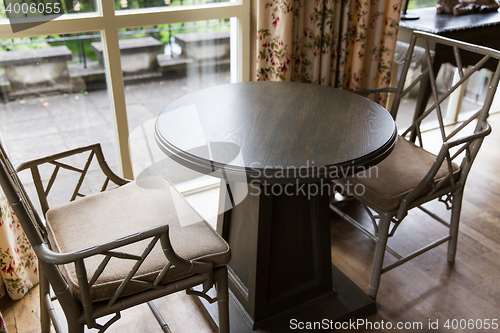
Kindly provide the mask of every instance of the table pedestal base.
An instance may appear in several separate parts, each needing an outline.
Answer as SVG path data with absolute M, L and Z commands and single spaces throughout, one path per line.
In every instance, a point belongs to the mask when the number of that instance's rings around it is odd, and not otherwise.
M 335 266 L 332 266 L 333 287 L 337 290 L 337 295 L 325 298 L 309 306 L 288 314 L 268 324 L 254 330 L 244 310 L 231 292 L 229 305 L 230 319 L 230 331 L 233 333 L 248 333 L 252 332 L 259 333 L 280 333 L 292 331 L 293 327 L 299 328 L 298 324 L 303 325 L 310 323 L 318 322 L 325 325 L 315 324 L 321 327 L 306 331 L 311 332 L 316 332 L 327 331 L 335 328 L 335 322 L 340 322 L 349 321 L 349 319 L 364 318 L 377 312 L 375 301 L 367 295 Z M 217 303 L 210 304 L 204 300 L 201 300 L 215 326 L 218 321 Z
M 370 314 L 376 310 L 374 301 L 370 298 L 335 267 L 332 274 L 329 197 L 330 189 L 328 179 L 312 183 L 279 184 L 259 183 L 251 184 L 231 182 L 228 188 L 223 181 L 221 189 L 220 206 L 226 213 L 219 215 L 218 231 L 231 245 L 232 261 L 228 264 L 229 286 L 232 296 L 231 324 L 246 329 L 263 329 L 264 333 L 270 328 L 290 329 L 290 319 L 301 321 L 321 321 L 325 318 L 327 323 Z M 238 193 L 247 193 L 246 197 L 231 210 L 227 209 L 232 202 L 231 196 L 238 197 Z

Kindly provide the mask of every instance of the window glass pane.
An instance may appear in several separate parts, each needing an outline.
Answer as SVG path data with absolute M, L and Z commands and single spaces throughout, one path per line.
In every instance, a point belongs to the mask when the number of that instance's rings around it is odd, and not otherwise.
M 435 7 L 436 5 L 436 0 L 412 0 L 408 2 L 408 9 L 412 9 L 430 7 Z
M 70 10 L 67 12 L 72 13 L 70 12 L 79 13 L 96 12 L 98 7 L 97 6 L 97 0 L 78 0 L 75 5 L 75 0 L 72 0 L 73 6 L 73 11 Z M 66 7 L 70 8 L 72 6 L 70 5 Z M 67 1 L 69 0 L 64 0 Z
M 0 21 L 3 20 L 7 19 L 6 13 L 5 10 L 4 2 L 2 1 L 0 1 Z
M 104 64 L 99 63 L 98 58 L 91 50 L 91 43 L 101 41 L 100 32 L 3 40 L 0 40 L 0 133 L 3 144 L 14 164 L 71 149 L 100 142 L 107 161 L 115 172 L 119 171 L 113 119 L 106 85 Z M 55 205 L 69 200 L 80 174 L 61 169 L 49 197 Z M 90 170 L 81 192 L 85 194 L 100 188 L 102 179 L 95 164 Z M 68 163 L 81 168 L 86 161 L 86 155 L 69 159 Z M 33 184 L 29 172 L 22 172 L 21 178 L 34 194 Z M 54 166 L 50 166 L 42 169 L 42 178 L 46 185 Z
M 169 103 L 186 94 L 205 88 L 217 85 L 230 83 L 230 32 L 229 19 L 225 19 L 152 26 L 118 31 L 120 35 L 121 62 L 125 85 L 126 103 L 129 129 L 131 133 L 138 129 L 142 131 L 140 126 L 156 117 Z M 168 168 L 168 178 L 176 185 L 200 176 L 172 162 Z M 149 166 L 146 158 L 134 158 L 135 148 L 135 142 L 131 139 L 130 143 L 135 176 L 145 168 Z
M 470 110 L 475 110 L 475 108 L 469 105 L 481 105 L 484 103 L 489 84 L 492 78 L 492 72 L 486 69 L 481 69 L 470 77 L 467 83 L 466 88 L 464 94 L 464 98 L 460 112 L 466 113 Z
M 168 6 L 170 7 L 174 6 L 193 5 L 201 5 L 217 3 L 225 2 L 229 2 L 231 0 L 115 0 L 115 9 L 118 10 L 135 9 L 157 7 L 164 7 Z

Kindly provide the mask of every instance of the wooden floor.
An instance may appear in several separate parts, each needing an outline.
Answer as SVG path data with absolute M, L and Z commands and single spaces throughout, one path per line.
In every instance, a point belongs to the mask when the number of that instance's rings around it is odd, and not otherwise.
M 378 313 L 368 318 L 364 328 L 342 330 L 346 332 L 429 332 L 429 322 L 438 323 L 438 328 L 431 332 L 492 332 L 496 330 L 464 329 L 448 329 L 444 326 L 447 320 L 460 319 L 470 320 L 500 319 L 500 114 L 489 117 L 494 131 L 485 141 L 469 177 L 466 188 L 462 212 L 456 262 L 452 265 L 447 263 L 445 244 L 383 275 L 377 301 Z M 357 284 L 366 291 L 368 282 L 375 243 L 332 213 L 331 223 L 332 245 L 332 261 Z M 157 305 L 174 332 L 214 332 L 197 303 L 184 294 L 176 294 L 157 301 Z M 402 253 L 409 253 L 420 244 L 438 238 L 447 231 L 443 226 L 432 221 L 422 212 L 412 212 L 401 225 L 394 239 L 390 239 L 390 244 Z M 9 331 L 22 333 L 39 332 L 38 319 L 38 286 L 21 300 L 13 302 L 5 298 L 0 301 L 0 309 L 5 319 Z M 109 332 L 161 332 L 146 306 L 125 311 L 122 319 L 110 328 Z M 350 211 L 366 223 L 370 223 L 359 207 L 351 204 Z M 422 329 L 396 329 L 398 323 L 409 326 L 421 323 Z M 436 208 L 442 208 L 440 203 L 431 205 Z M 391 261 L 390 254 L 386 254 L 387 262 Z M 387 329 L 388 322 L 393 328 Z M 385 329 L 379 329 L 383 324 Z

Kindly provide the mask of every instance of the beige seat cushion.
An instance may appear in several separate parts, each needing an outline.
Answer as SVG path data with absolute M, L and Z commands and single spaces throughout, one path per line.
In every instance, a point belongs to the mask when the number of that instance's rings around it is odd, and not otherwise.
M 133 182 L 118 188 L 90 196 L 50 209 L 47 213 L 47 227 L 53 251 L 68 253 L 111 241 L 125 236 L 164 224 L 169 224 L 171 242 L 176 253 L 184 259 L 214 262 L 214 267 L 227 264 L 230 260 L 230 250 L 228 244 L 194 211 L 168 181 L 158 176 L 153 185 L 156 189 L 142 187 Z M 100 301 L 110 299 L 121 282 L 126 276 L 136 261 L 112 258 L 103 273 L 91 288 L 92 301 Z M 161 269 L 168 263 L 159 242 L 136 273 L 135 279 L 153 282 Z M 65 277 L 73 294 L 80 299 L 80 292 L 74 264 L 61 266 L 62 273 Z M 151 239 L 149 239 L 115 250 L 140 255 Z M 89 280 L 104 257 L 99 255 L 84 260 Z M 180 279 L 189 275 L 173 266 L 166 275 L 161 283 L 166 283 Z M 139 292 L 144 288 L 135 284 L 127 287 L 123 296 Z
M 389 211 L 398 208 L 401 200 L 404 196 L 416 187 L 429 171 L 436 158 L 434 154 L 430 153 L 401 137 L 399 137 L 394 149 L 392 153 L 384 160 L 373 168 L 347 178 L 335 180 L 336 190 L 344 189 L 351 194 L 357 184 L 363 185 L 365 190 L 363 194 L 362 187 L 357 186 L 357 192 L 362 198 L 378 207 Z M 448 168 L 444 163 L 437 173 L 434 179 L 436 182 L 442 179 L 448 174 Z M 456 174 L 459 170 L 459 166 L 452 162 L 453 173 Z

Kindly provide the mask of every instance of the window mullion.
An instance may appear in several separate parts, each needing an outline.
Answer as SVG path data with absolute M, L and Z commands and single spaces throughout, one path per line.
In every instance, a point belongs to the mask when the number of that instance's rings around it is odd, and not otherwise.
M 148 25 L 153 25 L 185 22 L 190 21 L 197 21 L 215 19 L 221 19 L 231 17 L 239 17 L 247 14 L 250 16 L 249 10 L 245 12 L 245 6 L 250 7 L 245 0 L 244 4 L 234 3 L 225 3 L 205 5 L 169 7 L 165 8 L 158 8 L 134 10 L 125 10 L 116 12 L 117 27 L 120 28 L 134 27 Z
M 13 33 L 9 20 L 0 20 L 0 35 L 2 39 L 8 39 L 28 37 L 59 34 L 62 33 L 68 34 L 102 30 L 105 24 L 104 18 L 98 13 L 91 13 L 87 14 L 79 14 L 63 15 L 57 19 L 46 22 L 38 26 L 29 29 L 23 30 Z
M 118 31 L 116 21 L 114 5 L 114 1 L 101 0 L 101 6 L 105 23 L 105 27 L 102 31 L 103 36 L 103 56 L 105 60 L 106 76 L 110 98 L 111 107 L 114 115 L 115 133 L 117 137 L 118 155 L 120 163 L 120 169 L 121 173 L 124 178 L 133 179 L 133 173 L 128 141 L 129 135 L 124 86 L 120 52 Z
M 242 12 L 236 17 L 231 19 L 231 82 L 246 82 L 250 80 L 250 5 L 250 1 L 244 1 L 242 4 Z

